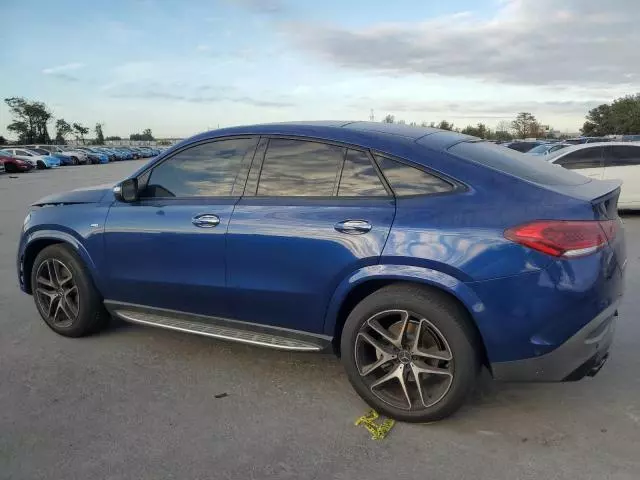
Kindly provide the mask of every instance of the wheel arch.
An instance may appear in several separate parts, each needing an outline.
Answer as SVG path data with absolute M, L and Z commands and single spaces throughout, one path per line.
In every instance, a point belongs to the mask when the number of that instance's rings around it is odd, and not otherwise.
M 415 285 L 443 294 L 456 303 L 467 313 L 470 324 L 476 333 L 483 364 L 490 368 L 484 339 L 476 317 L 477 313 L 484 311 L 484 306 L 478 297 L 468 286 L 456 279 L 441 272 L 425 268 L 402 265 L 377 265 L 359 270 L 341 283 L 334 293 L 325 318 L 324 330 L 325 334 L 333 336 L 333 343 L 335 351 L 339 353 L 340 340 L 343 327 L 350 312 L 361 300 L 384 287 L 393 284 Z
M 65 232 L 43 231 L 39 231 L 32 234 L 25 246 L 21 258 L 22 265 L 21 274 L 25 292 L 29 294 L 33 293 L 31 282 L 31 275 L 34 263 L 37 256 L 41 251 L 49 246 L 56 244 L 63 244 L 69 246 L 80 258 L 85 265 L 94 282 L 95 280 L 95 266 L 89 254 L 80 241 L 71 235 Z

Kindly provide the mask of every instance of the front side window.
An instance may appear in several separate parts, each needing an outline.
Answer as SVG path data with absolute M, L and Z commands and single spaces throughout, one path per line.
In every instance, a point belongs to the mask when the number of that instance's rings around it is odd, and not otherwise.
M 336 180 L 338 168 L 342 163 L 345 152 L 345 148 L 316 142 L 285 139 L 271 139 L 268 145 L 258 183 L 257 196 L 332 196 Z
M 453 190 L 453 185 L 436 176 L 419 169 L 391 159 L 383 156 L 377 155 L 376 160 L 393 191 L 396 196 L 424 195 L 442 193 L 448 192 Z
M 338 196 L 388 196 L 387 192 L 382 183 L 374 166 L 365 152 L 354 150 L 348 150 L 341 176 L 338 191 Z
M 243 161 L 250 161 L 257 142 L 257 138 L 240 138 L 216 141 L 195 146 L 179 152 L 156 167 L 151 171 L 142 197 L 208 197 L 231 196 L 232 190 Z
M 576 169 L 595 168 L 602 167 L 602 147 L 595 147 L 593 148 L 585 148 L 577 150 L 559 158 L 555 163 L 556 163 L 568 169 Z

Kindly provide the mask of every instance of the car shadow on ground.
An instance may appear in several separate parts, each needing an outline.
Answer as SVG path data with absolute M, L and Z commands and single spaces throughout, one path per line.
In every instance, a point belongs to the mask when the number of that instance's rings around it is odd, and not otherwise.
M 114 318 L 110 327 L 98 336 L 103 337 L 128 337 L 127 341 L 140 346 L 140 353 L 157 359 L 170 353 L 162 362 L 179 362 L 182 367 L 197 371 L 204 366 L 227 369 L 237 372 L 237 385 L 228 387 L 229 395 L 241 395 L 243 382 L 251 382 L 258 378 L 261 383 L 273 389 L 273 394 L 296 391 L 301 395 L 314 395 L 314 400 L 321 402 L 346 402 L 345 419 L 351 421 L 351 416 L 364 413 L 368 408 L 351 388 L 339 358 L 331 353 L 309 353 L 287 352 L 245 345 L 128 323 Z M 462 432 L 516 436 L 522 443 L 536 437 L 543 446 L 559 438 L 563 418 L 561 405 L 571 409 L 572 415 L 581 410 L 584 415 L 601 406 L 602 399 L 589 393 L 596 387 L 597 379 L 570 383 L 502 383 L 493 380 L 488 370 L 483 368 L 477 386 L 464 407 L 453 417 L 437 424 Z M 540 422 L 532 427 L 531 415 L 539 416 Z M 606 364 L 601 375 L 607 375 Z M 558 419 L 559 425 L 554 426 L 554 418 Z

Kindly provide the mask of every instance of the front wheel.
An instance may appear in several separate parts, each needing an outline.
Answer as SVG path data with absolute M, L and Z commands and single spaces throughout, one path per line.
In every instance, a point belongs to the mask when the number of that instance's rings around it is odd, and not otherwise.
M 109 319 L 108 313 L 105 309 L 100 296 L 82 262 L 75 252 L 68 245 L 56 244 L 45 248 L 37 256 L 34 262 L 31 277 L 31 285 L 36 306 L 41 316 L 47 325 L 58 334 L 70 337 L 80 337 L 96 332 L 105 326 Z
M 37 169 L 42 170 L 42 169 L 46 169 L 46 166 L 44 162 L 40 161 L 38 161 L 37 164 Z
M 464 309 L 442 292 L 417 286 L 397 284 L 380 289 L 364 299 L 355 307 L 346 320 L 341 339 L 342 360 L 351 383 L 360 396 L 374 409 L 394 419 L 410 422 L 430 422 L 440 420 L 452 414 L 460 408 L 475 384 L 480 368 L 480 360 L 477 336 Z

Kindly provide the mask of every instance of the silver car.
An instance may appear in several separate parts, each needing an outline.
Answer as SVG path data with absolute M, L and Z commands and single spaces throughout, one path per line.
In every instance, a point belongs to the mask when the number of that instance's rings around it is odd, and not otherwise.
M 29 145 L 28 148 L 37 148 L 46 150 L 52 153 L 58 153 L 72 158 L 75 164 L 85 164 L 89 162 L 89 157 L 85 152 L 64 146 L 52 145 Z

